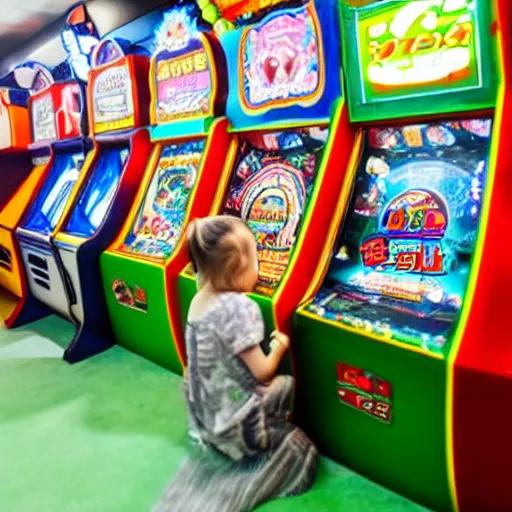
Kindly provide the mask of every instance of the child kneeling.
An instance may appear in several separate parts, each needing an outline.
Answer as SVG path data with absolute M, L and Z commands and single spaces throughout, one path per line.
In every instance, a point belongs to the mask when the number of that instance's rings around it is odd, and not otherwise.
M 258 279 L 258 260 L 255 240 L 247 225 L 235 217 L 222 216 L 197 220 L 190 226 L 188 234 L 189 253 L 198 279 L 199 290 L 190 307 L 186 332 L 188 370 L 185 385 L 191 431 L 205 449 L 200 463 L 196 460 L 187 462 L 162 500 L 169 510 L 241 512 L 249 511 L 271 499 L 299 494 L 310 488 L 315 478 L 317 461 L 317 450 L 302 431 L 287 421 L 292 401 L 293 377 L 276 375 L 278 366 L 289 345 L 289 337 L 277 332 L 272 333 L 269 355 L 265 355 L 260 345 L 264 338 L 264 325 L 260 308 L 244 294 L 253 291 Z

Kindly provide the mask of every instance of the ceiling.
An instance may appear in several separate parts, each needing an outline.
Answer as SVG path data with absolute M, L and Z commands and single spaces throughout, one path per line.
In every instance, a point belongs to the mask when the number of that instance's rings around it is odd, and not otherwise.
M 0 57 L 5 56 L 22 45 L 27 40 L 63 15 L 68 8 L 77 3 L 75 0 L 0 0 Z
M 17 65 L 24 62 L 33 60 L 50 67 L 59 63 L 67 57 L 60 40 L 60 35 L 65 23 L 65 13 L 71 7 L 81 2 L 75 0 L 0 0 L 0 77 L 6 75 Z M 101 37 L 159 6 L 172 4 L 173 0 L 86 0 L 86 8 Z

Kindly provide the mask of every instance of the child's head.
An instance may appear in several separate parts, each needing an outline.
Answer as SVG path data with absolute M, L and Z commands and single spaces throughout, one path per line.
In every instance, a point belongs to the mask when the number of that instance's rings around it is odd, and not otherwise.
M 209 282 L 216 291 L 226 291 L 249 292 L 253 290 L 258 280 L 258 264 L 256 243 L 253 234 L 244 222 L 236 217 L 226 216 L 217 216 L 194 220 L 188 230 L 188 243 L 190 259 L 198 276 L 200 288 Z

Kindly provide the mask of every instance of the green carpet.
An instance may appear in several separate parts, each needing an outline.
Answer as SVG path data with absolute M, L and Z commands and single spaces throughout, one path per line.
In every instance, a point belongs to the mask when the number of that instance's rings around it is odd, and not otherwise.
M 0 511 L 19 512 L 109 512 L 146 512 L 150 510 L 185 455 L 187 449 L 185 412 L 178 379 L 164 370 L 118 347 L 80 365 L 70 366 L 61 360 L 62 346 L 71 338 L 72 326 L 55 317 L 51 317 L 21 329 L 10 331 L 0 328 L 0 476 Z M 304 496 L 272 503 L 260 508 L 261 512 L 295 511 L 396 512 L 425 510 L 392 493 L 329 461 L 323 459 L 317 482 L 313 490 Z

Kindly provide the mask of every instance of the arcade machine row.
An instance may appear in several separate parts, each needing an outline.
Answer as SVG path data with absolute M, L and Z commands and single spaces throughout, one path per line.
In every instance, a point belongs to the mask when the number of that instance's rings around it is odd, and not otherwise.
M 37 99 L 43 76 L 48 77 L 49 82 L 53 81 L 50 71 L 38 64 L 17 67 L 16 73 L 21 82 L 32 88 L 30 92 L 31 96 L 28 101 L 28 112 L 29 120 L 28 133 L 32 135 L 28 150 L 28 155 L 34 167 L 29 175 L 0 213 L 0 235 L 3 251 L 11 260 L 11 265 L 4 266 L 0 272 L 2 279 L 1 283 L 7 291 L 1 298 L 5 308 L 1 313 L 7 327 L 15 327 L 49 314 L 49 310 L 36 300 L 29 286 L 20 245 L 16 234 L 17 230 L 47 178 L 53 164 L 52 143 L 59 138 L 64 139 L 72 135 L 73 125 L 65 122 L 56 123 L 55 110 L 63 111 L 69 107 L 69 98 L 72 94 L 72 84 L 54 85 L 53 89 L 47 91 L 46 96 L 41 101 Z
M 154 147 L 144 173 L 136 199 L 117 238 L 100 258 L 103 287 L 116 340 L 121 345 L 177 373 L 182 373 L 182 357 L 174 347 L 169 305 L 176 300 L 168 289 L 188 260 L 184 237 L 186 226 L 191 219 L 208 215 L 226 156 L 232 151 L 225 118 L 220 117 L 225 111 L 225 57 L 214 34 L 200 30 L 187 8 L 182 7 L 163 12 L 163 19 L 155 34 L 155 51 L 151 59 L 150 79 L 151 91 L 151 137 Z
M 41 65 L 36 66 L 29 104 L 32 121 L 33 142 L 31 148 L 36 156 L 46 156 L 50 146 L 50 159 L 45 169 L 30 206 L 16 230 L 16 237 L 20 246 L 29 288 L 40 304 L 53 306 L 53 298 L 59 292 L 54 287 L 61 282 L 61 269 L 53 256 L 52 248 L 53 238 L 82 170 L 91 145 L 87 137 L 87 118 L 85 85 L 89 68 L 89 55 L 93 45 L 98 41 L 95 28 L 87 18 L 84 6 L 79 6 L 68 14 L 68 25 L 61 35 L 62 43 L 69 57 L 50 71 Z M 68 303 L 61 303 L 54 309 L 63 316 L 68 316 Z
M 317 294 L 295 314 L 295 343 L 298 385 L 298 419 L 325 453 L 390 488 L 436 510 L 457 509 L 453 464 L 453 364 L 460 347 L 472 336 L 467 321 L 482 313 L 473 307 L 484 245 L 489 243 L 488 221 L 492 195 L 498 190 L 495 155 L 502 131 L 500 109 L 496 107 L 496 75 L 492 5 L 486 0 L 386 1 L 361 9 L 344 7 L 344 55 L 350 116 L 358 135 L 353 160 L 333 221 L 339 233 L 327 251 L 333 255 L 317 273 Z
M 37 63 L 30 62 L 15 68 L 8 78 L 16 83 L 18 91 L 9 91 L 11 105 L 7 107 L 11 124 L 11 138 L 13 146 L 21 146 L 22 137 L 28 138 L 29 149 L 25 156 L 34 166 L 27 177 L 0 211 L 0 237 L 1 251 L 10 262 L 2 265 L 0 283 L 7 290 L 2 295 L 2 310 L 0 316 L 8 327 L 14 327 L 48 314 L 48 309 L 35 300 L 26 281 L 21 252 L 15 233 L 30 206 L 34 196 L 39 190 L 52 164 L 51 145 L 57 137 L 66 138 L 70 136 L 73 129 L 72 115 L 67 113 L 71 107 L 69 98 L 73 96 L 72 87 L 54 87 L 53 92 L 49 91 L 46 98 L 35 101 L 29 100 L 28 113 L 23 114 L 19 107 L 13 108 L 28 90 L 34 93 L 43 88 L 46 77 L 49 82 L 53 82 L 50 72 Z M 62 45 L 68 56 L 67 63 L 54 69 L 59 81 L 64 77 L 62 71 L 69 70 L 69 64 L 78 75 L 87 63 L 87 52 L 96 41 L 93 28 L 90 23 L 83 6 L 76 6 L 68 12 L 66 29 L 62 32 Z M 19 177 L 27 166 L 26 162 L 20 161 L 16 173 L 10 173 Z M 55 112 L 59 112 L 59 120 L 55 120 Z M 18 135 L 23 126 L 23 135 Z
M 149 120 L 149 59 L 142 50 L 126 41 L 106 39 L 97 45 L 91 55 L 92 68 L 89 73 L 88 104 L 90 127 L 93 148 L 64 211 L 61 221 L 56 226 L 50 254 L 45 255 L 46 264 L 59 272 L 50 272 L 43 300 L 46 305 L 59 312 L 76 326 L 76 332 L 63 356 L 70 363 L 78 362 L 108 348 L 114 343 L 101 279 L 99 257 L 119 232 L 132 204 L 147 161 L 152 150 L 147 127 Z
M 30 193 L 38 176 L 37 172 L 32 173 L 32 167 L 28 147 L 30 140 L 29 116 L 27 107 L 28 91 L 16 88 L 13 83 L 11 87 L 3 86 L 0 90 L 0 155 L 1 159 L 0 170 L 0 321 L 8 327 L 15 325 L 24 293 L 24 280 L 20 263 L 19 250 L 12 236 L 13 230 L 30 197 Z
M 259 267 L 259 280 L 253 297 L 261 307 L 268 333 L 275 329 L 290 333 L 292 314 L 309 287 L 312 274 L 318 263 L 328 232 L 332 210 L 343 182 L 343 173 L 339 167 L 348 161 L 353 142 L 352 132 L 348 131 L 348 118 L 341 96 L 341 52 L 339 44 L 339 21 L 336 1 L 321 0 L 261 10 L 269 2 L 223 2 L 224 11 L 219 7 L 219 18 L 208 20 L 224 30 L 221 40 L 227 56 L 230 88 L 228 97 L 227 114 L 236 142 L 236 151 L 227 162 L 217 192 L 212 214 L 230 214 L 245 220 L 257 240 Z M 190 266 L 180 274 L 179 287 L 182 321 L 186 319 L 191 300 L 198 287 Z M 181 353 L 185 351 L 182 327 L 176 342 Z

